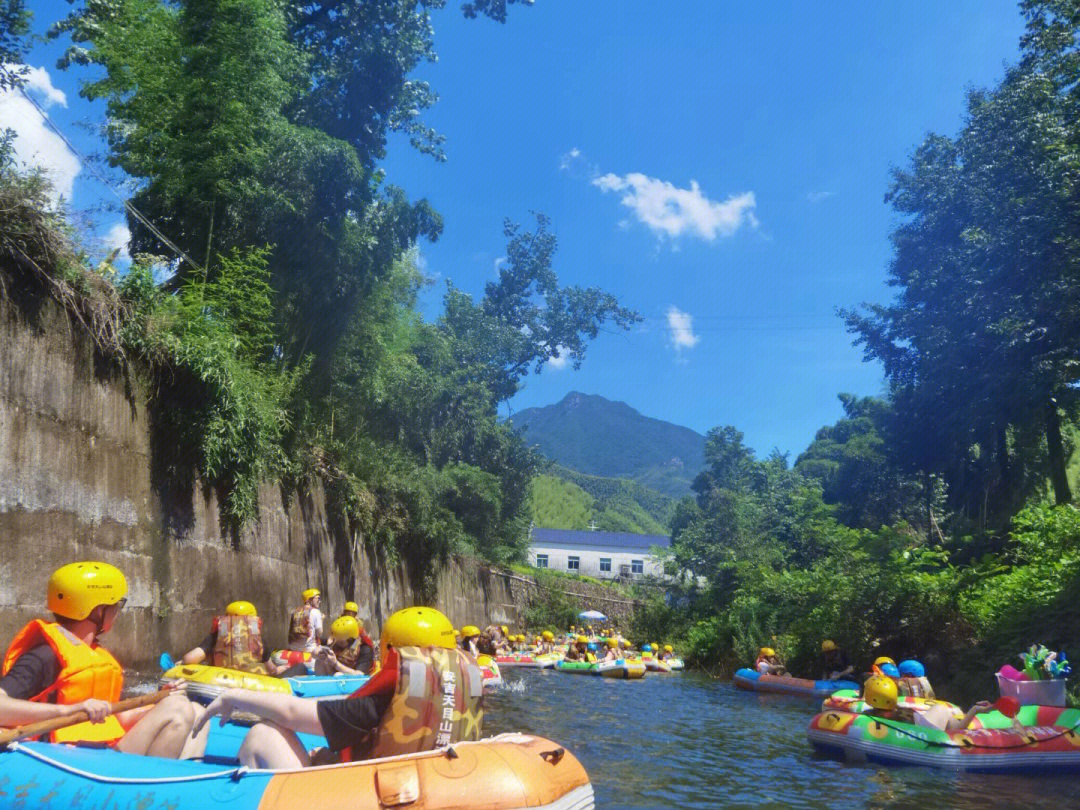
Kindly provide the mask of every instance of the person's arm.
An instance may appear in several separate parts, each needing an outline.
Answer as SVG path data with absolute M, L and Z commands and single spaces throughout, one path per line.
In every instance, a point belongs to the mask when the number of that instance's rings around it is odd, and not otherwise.
M 992 704 L 987 701 L 979 701 L 970 707 L 959 722 L 959 729 L 968 729 L 978 713 L 983 713 L 993 710 Z
M 74 704 L 65 705 L 42 702 L 34 702 L 13 698 L 0 689 L 0 727 L 15 727 L 72 715 L 81 711 L 86 711 L 92 723 L 102 722 L 111 712 L 111 704 L 106 701 L 90 699 Z
M 200 646 L 198 646 L 186 653 L 181 658 L 180 663 L 187 665 L 193 665 L 201 663 L 206 657 L 206 651 Z
M 317 702 L 279 693 L 264 693 L 240 689 L 231 689 L 226 691 L 211 703 L 192 729 L 192 736 L 196 736 L 211 716 L 220 715 L 222 726 L 234 711 L 247 712 L 296 732 L 318 735 L 323 734 L 317 713 Z

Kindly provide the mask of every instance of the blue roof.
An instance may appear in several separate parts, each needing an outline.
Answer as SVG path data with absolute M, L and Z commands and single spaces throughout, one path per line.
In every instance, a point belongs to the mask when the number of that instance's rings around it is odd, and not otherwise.
M 582 530 L 564 530 L 540 528 L 533 528 L 531 532 L 531 543 L 538 545 L 580 545 L 593 546 L 610 549 L 637 549 L 648 550 L 651 546 L 670 547 L 670 537 L 661 535 L 647 535 L 631 533 Z

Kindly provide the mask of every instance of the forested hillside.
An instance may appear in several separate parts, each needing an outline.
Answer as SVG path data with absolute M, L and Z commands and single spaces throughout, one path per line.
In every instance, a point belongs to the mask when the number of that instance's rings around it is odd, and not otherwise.
M 562 466 L 587 475 L 611 478 L 628 478 L 670 496 L 679 497 L 688 493 L 690 484 L 704 463 L 704 437 L 690 429 L 645 416 L 625 403 L 611 401 L 599 396 L 572 392 L 558 403 L 541 408 L 528 408 L 514 414 L 510 420 L 529 445 L 535 445 L 542 454 Z
M 496 407 L 556 355 L 580 361 L 601 324 L 626 327 L 639 319 L 603 290 L 560 285 L 554 269 L 556 239 L 542 213 L 529 225 L 502 224 L 504 264 L 477 299 L 448 284 L 441 318 L 425 322 L 416 308 L 417 291 L 428 282 L 416 265 L 416 245 L 440 237 L 443 220 L 425 199 L 411 199 L 381 168 L 391 132 L 403 133 L 417 150 L 440 162 L 452 146 L 423 120 L 438 96 L 427 83 L 409 78 L 416 65 L 437 59 L 430 10 L 443 2 L 403 3 L 392 0 L 317 0 L 299 5 L 260 0 L 117 0 L 107 3 L 79 3 L 51 32 L 73 42 L 60 66 L 81 75 L 83 96 L 103 102 L 106 158 L 131 194 L 126 206 L 133 260 L 129 267 L 90 257 L 43 173 L 16 169 L 9 135 L 0 139 L 0 294 L 24 286 L 54 296 L 90 326 L 107 361 L 134 364 L 150 376 L 157 441 L 156 472 L 184 487 L 197 480 L 220 491 L 228 520 L 237 527 L 255 516 L 259 484 L 279 480 L 296 492 L 318 480 L 361 539 L 385 554 L 427 564 L 452 551 L 470 551 L 498 560 L 522 559 L 529 521 L 528 496 L 537 461 L 521 439 L 497 418 Z M 24 3 L 0 4 L 0 87 L 21 84 L 29 15 Z M 504 23 L 512 0 L 478 0 L 461 4 L 465 17 Z
M 735 427 L 717 427 L 707 434 L 706 468 L 694 483 L 695 498 L 681 501 L 673 521 L 672 570 L 690 571 L 708 585 L 687 580 L 680 598 L 653 605 L 641 623 L 650 636 L 684 632 L 694 659 L 744 666 L 764 641 L 779 649 L 795 672 L 813 672 L 822 638 L 836 638 L 863 661 L 876 654 L 927 657 L 941 679 L 958 678 L 959 695 L 991 695 L 993 671 L 1033 642 L 1073 650 L 1080 644 L 1074 596 L 1080 586 L 1080 512 L 1074 507 L 1068 462 L 1080 405 L 1076 383 L 1080 357 L 1080 215 L 1075 193 L 1080 184 L 1080 20 L 1072 3 L 1026 0 L 1019 5 L 1027 23 L 1020 63 L 1009 68 L 1001 84 L 968 92 L 965 122 L 955 136 L 930 134 L 894 173 L 885 198 L 897 214 L 888 280 L 897 294 L 890 302 L 845 309 L 842 314 L 857 344 L 884 368 L 889 390 L 884 398 L 841 397 L 845 417 L 821 430 L 793 467 L 783 455 L 758 458 Z

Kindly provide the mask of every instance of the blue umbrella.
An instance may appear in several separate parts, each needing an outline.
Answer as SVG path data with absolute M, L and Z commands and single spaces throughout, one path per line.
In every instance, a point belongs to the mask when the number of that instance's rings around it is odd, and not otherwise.
M 604 614 L 595 610 L 588 610 L 578 614 L 578 618 L 583 620 L 600 621 L 607 620 L 608 617 Z

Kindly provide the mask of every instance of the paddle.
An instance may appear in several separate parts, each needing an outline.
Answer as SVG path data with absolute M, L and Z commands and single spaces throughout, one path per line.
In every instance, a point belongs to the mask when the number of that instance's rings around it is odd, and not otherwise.
M 159 666 L 163 671 L 167 671 L 171 669 L 176 665 L 174 660 L 168 652 L 163 652 L 159 659 Z
M 69 715 L 18 727 L 0 732 L 0 746 L 16 741 L 49 733 L 69 726 L 88 721 L 90 716 L 85 712 L 82 711 Z M 156 692 L 120 701 L 112 704 L 110 714 L 114 714 L 133 709 L 155 704 L 171 694 L 177 694 L 175 689 L 165 689 Z

